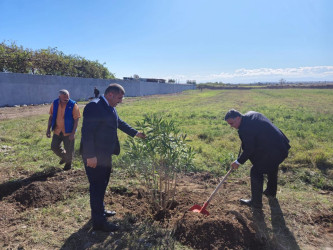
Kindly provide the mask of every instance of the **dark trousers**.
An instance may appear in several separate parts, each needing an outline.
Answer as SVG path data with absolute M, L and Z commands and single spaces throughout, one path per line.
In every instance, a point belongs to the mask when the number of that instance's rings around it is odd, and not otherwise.
M 53 134 L 51 145 L 51 148 L 53 152 L 67 163 L 71 164 L 74 155 L 74 151 L 75 139 L 71 140 L 69 140 L 69 136 L 64 136 L 62 132 L 59 135 Z M 62 149 L 61 144 L 63 142 L 64 147 Z
M 89 188 L 90 196 L 91 215 L 92 221 L 94 226 L 99 226 L 106 222 L 106 218 L 104 212 L 104 197 L 107 186 L 108 185 L 111 172 L 111 161 L 110 165 L 104 166 L 99 165 L 95 168 L 87 167 L 85 158 L 84 161 L 86 173 L 90 184 Z
M 264 174 L 266 174 L 268 178 L 267 187 L 266 189 L 269 195 L 275 196 L 277 191 L 278 171 L 279 166 L 284 160 L 288 156 L 288 152 L 281 152 L 277 150 L 272 150 L 269 154 L 263 155 L 261 159 L 253 163 L 250 173 L 251 181 L 251 189 L 252 199 L 254 203 L 262 203 L 262 198 L 264 179 Z
M 252 167 L 250 172 L 251 182 L 251 190 L 252 198 L 251 198 L 254 203 L 262 203 L 262 198 L 264 179 L 264 174 L 266 174 L 268 178 L 267 187 L 266 191 L 267 190 L 270 195 L 275 196 L 277 191 L 278 172 L 278 168 L 279 164 L 272 165 L 272 162 L 269 167 L 270 168 L 268 168 L 264 170 L 254 165 Z

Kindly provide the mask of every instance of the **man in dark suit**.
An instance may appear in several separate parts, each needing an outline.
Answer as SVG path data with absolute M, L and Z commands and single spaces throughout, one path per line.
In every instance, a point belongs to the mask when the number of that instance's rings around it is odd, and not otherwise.
M 136 136 L 140 138 L 145 138 L 144 134 L 139 132 L 120 119 L 115 108 L 117 104 L 122 102 L 125 91 L 121 85 L 117 84 L 110 84 L 105 91 L 104 96 L 100 96 L 99 100 L 93 101 L 86 105 L 83 114 L 83 119 L 81 143 L 81 153 L 90 185 L 89 189 L 90 195 L 91 216 L 94 230 L 98 230 L 110 232 L 118 229 L 117 225 L 107 222 L 106 218 L 115 214 L 115 212 L 105 210 L 104 205 L 104 197 L 110 176 L 112 164 L 112 154 L 119 155 L 120 149 L 117 133 L 118 128 L 132 137 Z
M 95 87 L 94 88 L 94 94 L 95 98 L 98 98 L 99 97 L 99 93 L 100 93 L 98 89 Z
M 282 131 L 275 126 L 270 120 L 263 115 L 257 112 L 251 111 L 243 115 L 239 111 L 232 109 L 225 116 L 225 121 L 232 127 L 239 130 L 238 131 L 239 136 L 242 143 L 241 147 L 242 151 L 238 157 L 238 159 L 231 164 L 232 169 L 237 169 L 240 164 L 244 164 L 249 159 L 253 165 L 250 172 L 251 182 L 251 191 L 252 197 L 250 200 L 240 199 L 241 203 L 250 206 L 258 208 L 262 208 L 262 193 L 271 198 L 275 198 L 277 190 L 278 168 L 279 164 L 283 162 L 285 158 L 287 158 L 290 147 L 288 138 L 284 135 Z M 263 193 L 264 174 L 267 174 L 268 180 L 266 189 Z

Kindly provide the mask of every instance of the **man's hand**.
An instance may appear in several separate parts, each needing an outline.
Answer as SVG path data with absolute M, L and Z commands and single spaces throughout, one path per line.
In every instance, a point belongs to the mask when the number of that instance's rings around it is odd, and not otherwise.
M 95 157 L 91 158 L 87 158 L 87 166 L 92 168 L 96 168 L 97 164 L 97 158 Z
M 143 133 L 139 132 L 136 134 L 136 137 L 138 137 L 142 139 L 145 139 L 146 137 L 147 136 Z
M 46 133 L 46 135 L 49 139 L 51 136 L 51 132 L 49 128 Z
M 75 133 L 71 133 L 69 136 L 69 140 L 71 141 L 75 139 Z
M 235 160 L 231 165 L 231 166 L 234 170 L 238 169 L 239 165 Z

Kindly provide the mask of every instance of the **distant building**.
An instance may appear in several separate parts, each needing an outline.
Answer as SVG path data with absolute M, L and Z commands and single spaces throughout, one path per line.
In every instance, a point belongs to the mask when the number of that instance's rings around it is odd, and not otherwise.
M 138 80 L 132 77 L 123 77 L 123 80 Z
M 127 77 L 123 77 L 123 80 L 138 80 L 144 82 L 153 82 L 162 83 L 166 83 L 166 80 L 164 79 L 147 78 L 139 78 Z

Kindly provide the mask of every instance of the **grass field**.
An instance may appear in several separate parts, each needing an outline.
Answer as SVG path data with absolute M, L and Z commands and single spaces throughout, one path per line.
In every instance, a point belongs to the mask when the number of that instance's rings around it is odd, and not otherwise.
M 308 90 L 302 89 L 260 90 L 236 91 L 229 90 L 223 91 L 197 91 L 187 92 L 181 95 L 175 95 L 147 98 L 137 98 L 132 102 L 125 103 L 118 108 L 120 116 L 131 124 L 141 119 L 144 113 L 160 113 L 166 118 L 175 120 L 184 132 L 188 134 L 188 138 L 197 153 L 196 158 L 196 169 L 205 170 L 219 174 L 224 173 L 238 153 L 240 142 L 237 131 L 229 127 L 223 120 L 225 114 L 229 109 L 234 108 L 244 113 L 251 110 L 261 112 L 274 122 L 287 136 L 291 142 L 290 156 L 282 165 L 296 173 L 296 180 L 300 178 L 307 183 L 312 183 L 315 187 L 333 190 L 333 90 Z M 120 138 L 125 139 L 123 133 Z
M 166 119 L 173 119 L 184 133 L 188 135 L 189 143 L 194 149 L 196 153 L 193 171 L 208 171 L 217 176 L 225 174 L 230 164 L 237 156 L 240 144 L 237 131 L 229 127 L 223 119 L 225 114 L 229 109 L 234 108 L 244 113 L 251 110 L 261 112 L 274 122 L 286 135 L 290 140 L 291 148 L 289 157 L 280 167 L 282 171 L 279 176 L 279 187 L 284 187 L 286 197 L 288 192 L 292 192 L 294 198 L 309 204 L 309 210 L 315 204 L 325 205 L 333 213 L 332 199 L 333 183 L 333 89 L 278 89 L 274 90 L 262 89 L 250 90 L 202 90 L 188 91 L 180 94 L 148 97 L 125 98 L 122 104 L 117 107 L 119 116 L 125 121 L 134 127 L 136 122 L 142 120 L 144 114 L 159 113 Z M 0 121 L 0 184 L 5 182 L 18 180 L 22 177 L 47 170 L 58 166 L 59 159 L 50 151 L 51 140 L 45 137 L 48 114 L 25 118 Z M 53 217 L 55 221 L 61 225 L 61 220 L 71 221 L 68 216 L 78 217 L 76 223 L 84 221 L 87 217 L 81 218 L 77 209 L 82 206 L 87 207 L 89 203 L 87 193 L 82 193 L 70 202 L 65 201 L 58 205 L 35 212 L 29 217 L 29 221 L 34 221 L 43 214 L 55 213 L 62 216 Z M 82 169 L 82 162 L 78 152 L 81 130 L 82 118 L 76 137 L 74 169 Z M 249 175 L 249 162 L 236 171 L 235 176 L 241 178 Z M 33 240 L 39 242 L 49 237 L 36 229 Z M 53 239 L 48 246 L 58 246 L 62 244 L 60 239 Z M 314 192 L 318 191 L 329 192 L 329 196 L 317 197 Z M 117 163 L 126 152 L 123 150 L 118 158 L 114 158 L 114 166 L 117 170 Z M 121 145 L 126 139 L 126 135 L 119 131 Z M 75 227 L 75 223 L 64 230 L 69 234 Z M 71 212 L 66 215 L 66 210 L 69 203 Z

